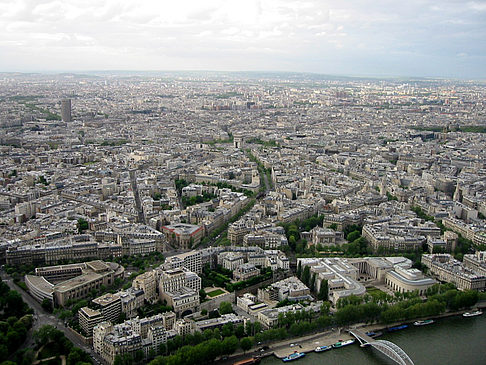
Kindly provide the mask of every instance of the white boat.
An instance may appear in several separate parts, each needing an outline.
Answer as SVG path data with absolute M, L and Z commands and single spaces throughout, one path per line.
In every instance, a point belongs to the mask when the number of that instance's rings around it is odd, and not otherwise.
M 353 339 L 349 339 L 351 340 L 344 341 L 340 341 L 332 345 L 333 348 L 338 348 L 349 345 L 353 344 L 356 341 Z
M 286 362 L 293 361 L 305 356 L 305 353 L 303 352 L 297 352 L 297 351 L 293 353 L 282 359 L 283 362 Z
M 422 326 L 432 324 L 434 323 L 434 320 L 433 320 L 429 319 L 431 320 L 422 320 L 416 321 L 414 322 L 414 326 Z
M 481 315 L 484 313 L 480 310 L 476 310 L 478 311 L 470 312 L 463 313 L 463 317 L 472 317 Z
M 327 351 L 332 349 L 332 345 L 328 345 L 330 346 L 320 346 L 316 347 L 314 351 L 317 352 L 322 352 Z

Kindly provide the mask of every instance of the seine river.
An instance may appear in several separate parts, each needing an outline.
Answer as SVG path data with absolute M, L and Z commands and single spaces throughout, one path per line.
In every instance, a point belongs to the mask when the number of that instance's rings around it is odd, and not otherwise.
M 469 318 L 455 317 L 440 319 L 431 325 L 419 327 L 412 326 L 401 331 L 386 334 L 378 338 L 392 341 L 403 349 L 417 365 L 486 365 L 486 313 L 481 316 Z M 396 363 L 385 357 L 377 351 L 370 348 L 362 348 L 356 343 L 350 346 L 321 353 L 308 353 L 305 357 L 290 363 L 298 365 L 312 364 L 349 365 L 391 365 Z M 262 360 L 261 365 L 283 364 L 282 360 L 270 357 Z

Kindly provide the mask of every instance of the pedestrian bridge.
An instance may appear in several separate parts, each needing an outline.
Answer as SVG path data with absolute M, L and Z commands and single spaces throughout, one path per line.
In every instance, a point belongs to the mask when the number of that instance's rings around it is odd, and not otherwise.
M 393 343 L 389 341 L 383 340 L 376 340 L 359 330 L 353 329 L 348 332 L 355 337 L 360 343 L 362 347 L 371 346 L 400 365 L 414 365 L 413 361 L 410 358 L 400 347 Z

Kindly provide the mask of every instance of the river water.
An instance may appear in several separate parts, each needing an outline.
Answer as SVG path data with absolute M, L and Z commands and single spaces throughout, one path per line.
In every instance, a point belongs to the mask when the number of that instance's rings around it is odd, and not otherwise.
M 478 317 L 464 318 L 460 316 L 440 319 L 433 324 L 419 327 L 410 326 L 409 328 L 396 332 L 385 334 L 377 339 L 388 340 L 400 346 L 410 357 L 416 365 L 486 365 L 486 313 Z M 321 353 L 308 353 L 305 357 L 295 361 L 291 364 L 302 365 L 309 364 L 316 365 L 320 364 L 341 365 L 390 365 L 397 364 L 372 348 L 361 348 L 357 342 L 350 346 Z M 262 359 L 261 365 L 284 364 L 281 360 L 274 357 Z M 289 353 L 293 352 L 289 347 Z

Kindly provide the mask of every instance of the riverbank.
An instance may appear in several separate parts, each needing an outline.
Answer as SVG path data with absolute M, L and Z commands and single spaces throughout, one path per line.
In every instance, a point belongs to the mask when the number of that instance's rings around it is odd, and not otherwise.
M 405 324 L 410 324 L 417 320 L 433 319 L 436 320 L 449 317 L 460 316 L 464 313 L 471 310 L 460 310 L 462 311 L 449 312 L 436 316 L 417 318 L 412 320 L 404 321 L 388 324 L 374 324 L 370 325 L 365 323 L 360 323 L 347 327 L 331 329 L 323 332 L 315 333 L 300 337 L 296 337 L 264 344 L 270 348 L 266 351 L 260 353 L 257 349 L 262 346 L 256 346 L 252 351 L 246 352 L 239 351 L 230 356 L 225 359 L 220 359 L 216 361 L 217 364 L 226 365 L 232 365 L 234 362 L 255 356 L 261 356 L 266 357 L 274 355 L 275 358 L 281 359 L 296 351 L 308 353 L 313 351 L 318 346 L 324 346 L 331 345 L 341 340 L 345 340 L 353 338 L 346 330 L 360 328 L 363 332 L 374 331 L 385 331 L 389 327 Z M 486 309 L 486 301 L 476 303 L 475 307 L 482 309 Z M 297 344 L 297 346 L 290 347 L 290 344 Z
M 317 346 L 329 346 L 339 341 L 353 339 L 354 337 L 348 333 L 348 330 L 353 329 L 359 329 L 363 332 L 371 332 L 386 331 L 388 328 L 406 324 L 411 325 L 417 320 L 421 320 L 432 319 L 437 320 L 449 317 L 459 316 L 471 310 L 460 310 L 462 311 L 449 312 L 436 316 L 417 318 L 412 320 L 402 321 L 385 325 L 383 324 L 378 324 L 370 325 L 363 323 L 359 323 L 352 326 L 340 328 L 311 336 L 307 336 L 279 342 L 272 346 L 274 356 L 281 359 L 287 356 L 295 351 L 308 353 L 314 351 Z M 475 306 L 481 309 L 486 308 L 486 301 L 478 304 Z M 297 344 L 297 346 L 290 347 L 290 344 Z
M 469 318 L 455 316 L 437 320 L 434 324 L 427 326 L 410 326 L 406 329 L 398 331 L 386 332 L 377 340 L 384 340 L 392 342 L 405 351 L 415 364 L 467 365 L 474 365 L 483 364 L 486 357 L 486 348 L 483 343 L 486 335 L 486 313 L 481 316 Z M 336 365 L 382 365 L 394 363 L 372 347 L 360 348 L 358 341 L 353 345 L 321 353 L 309 352 L 295 364 L 300 365 L 331 364 Z M 282 360 L 274 356 L 270 356 L 261 360 L 261 365 L 282 365 Z

